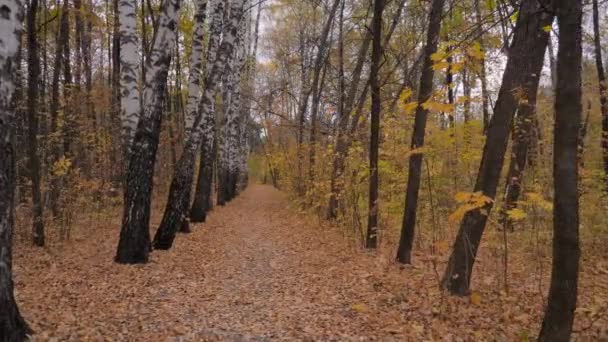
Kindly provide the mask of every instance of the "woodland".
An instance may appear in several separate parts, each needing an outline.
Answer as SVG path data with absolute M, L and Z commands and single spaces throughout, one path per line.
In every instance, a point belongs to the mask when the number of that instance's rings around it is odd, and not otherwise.
M 0 0 L 0 342 L 60 341 L 608 341 L 608 147 L 608 0 Z

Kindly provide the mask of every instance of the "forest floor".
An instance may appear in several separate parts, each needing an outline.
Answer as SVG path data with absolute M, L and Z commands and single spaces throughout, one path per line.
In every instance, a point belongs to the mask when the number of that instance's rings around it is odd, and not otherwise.
M 543 295 L 538 294 L 534 280 L 523 268 L 513 276 L 514 287 L 508 294 L 496 287 L 495 280 L 500 274 L 493 263 L 485 262 L 482 255 L 476 269 L 479 275 L 473 285 L 476 291 L 471 297 L 457 298 L 444 296 L 436 284 L 445 264 L 440 260 L 417 253 L 415 266 L 399 267 L 387 253 L 364 251 L 338 228 L 326 225 L 291 208 L 287 197 L 269 186 L 253 185 L 225 207 L 215 208 L 205 224 L 194 226 L 192 234 L 180 235 L 171 251 L 154 251 L 147 265 L 127 266 L 112 263 L 118 235 L 119 214 L 74 233 L 71 241 L 40 250 L 21 242 L 15 247 L 15 276 L 17 297 L 23 314 L 36 333 L 35 340 L 206 341 L 329 340 L 357 340 L 407 341 L 430 340 L 457 341 L 485 340 L 506 341 L 534 339 L 539 328 L 543 309 Z M 599 259 L 593 259 L 595 273 L 583 268 L 579 306 L 583 308 L 577 316 L 577 340 L 601 340 L 608 318 L 600 312 L 608 296 L 608 273 Z M 152 227 L 157 226 L 159 217 L 154 217 Z

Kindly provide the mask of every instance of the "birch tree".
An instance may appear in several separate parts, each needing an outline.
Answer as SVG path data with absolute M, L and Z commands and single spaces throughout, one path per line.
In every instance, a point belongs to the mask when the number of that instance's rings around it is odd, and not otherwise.
M 142 116 L 139 120 L 133 140 L 128 166 L 126 172 L 123 220 L 115 261 L 119 263 L 143 263 L 147 262 L 151 246 L 149 232 L 150 208 L 153 184 L 153 175 L 159 138 L 168 71 L 176 35 L 177 22 L 180 6 L 180 0 L 168 0 L 163 3 L 158 21 L 158 29 L 146 67 L 146 79 L 144 92 Z M 127 52 L 121 50 L 121 56 Z
M 235 45 L 237 46 L 234 56 L 226 66 L 224 73 L 228 75 L 228 81 L 225 85 L 224 97 L 226 109 L 224 119 L 223 132 L 223 138 L 219 146 L 218 171 L 218 205 L 222 205 L 233 198 L 236 190 L 237 153 L 239 138 L 238 140 L 241 88 L 240 90 L 241 73 L 245 58 L 245 43 L 244 39 L 245 29 L 245 25 L 241 25 Z
M 163 218 L 154 238 L 154 248 L 159 249 L 170 249 L 174 239 L 179 225 L 185 218 L 186 209 L 184 197 L 188 195 L 193 177 L 194 162 L 196 150 L 203 136 L 206 144 L 213 141 L 215 133 L 215 114 L 213 110 L 213 104 L 217 90 L 217 85 L 221 78 L 226 66 L 234 56 L 235 43 L 237 39 L 239 27 L 242 23 L 244 0 L 233 0 L 230 4 L 229 18 L 223 31 L 223 40 L 217 52 L 217 56 L 205 80 L 205 89 L 200 102 L 198 114 L 193 125 L 193 130 L 185 146 L 181 157 L 177 164 L 173 177 Z M 208 145 L 204 148 L 208 151 L 212 147 Z
M 195 188 L 194 200 L 190 212 L 189 219 L 193 222 L 205 222 L 206 214 L 211 208 L 211 185 L 213 170 L 213 148 L 206 150 L 207 146 L 213 147 L 213 141 L 207 143 L 204 137 L 201 137 L 200 167 Z M 219 46 L 222 33 L 222 28 L 224 8 L 224 2 L 216 0 L 213 7 L 214 9 L 211 15 L 211 21 L 206 65 L 211 66 L 217 57 L 217 50 Z M 205 85 L 205 91 L 210 90 L 209 86 Z M 209 73 L 211 68 L 207 67 L 207 73 Z
M 139 118 L 141 114 L 140 97 L 138 86 L 138 82 L 140 79 L 140 59 L 138 53 L 140 45 L 137 29 L 136 1 L 132 0 L 118 0 L 118 5 L 120 29 L 119 33 L 120 35 L 120 77 L 121 99 L 121 114 L 123 145 L 123 153 L 125 168 L 128 161 L 130 148 L 136 131 Z
M 27 336 L 31 331 L 19 311 L 14 295 L 14 285 L 12 277 L 12 242 L 14 226 L 14 219 L 13 215 L 14 207 L 15 173 L 15 152 L 12 142 L 13 129 L 16 121 L 15 111 L 12 102 L 12 95 L 15 90 L 14 73 L 21 35 L 23 14 L 23 6 L 20 0 L 0 0 L 0 156 L 0 340 L 5 341 L 25 341 Z

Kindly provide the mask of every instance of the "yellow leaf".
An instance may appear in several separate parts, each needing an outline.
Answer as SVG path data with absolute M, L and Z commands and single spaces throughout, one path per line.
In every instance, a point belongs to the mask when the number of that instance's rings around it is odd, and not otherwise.
M 452 104 L 437 102 L 431 101 L 433 100 L 428 100 L 428 101 L 422 104 L 422 107 L 432 112 L 443 113 L 449 113 L 453 112 L 454 108 L 454 105 Z
M 548 26 L 545 26 L 541 29 L 544 29 L 542 30 L 548 33 L 551 32 L 552 28 L 552 26 L 550 25 L 546 25 Z
M 406 114 L 410 114 L 414 112 L 418 105 L 418 103 L 416 102 L 410 102 L 408 103 L 402 103 L 401 106 L 400 105 L 402 111 Z
M 445 69 L 446 69 L 451 65 L 447 62 L 437 62 L 432 65 L 433 70 L 437 71 Z
M 367 306 L 365 304 L 359 303 L 357 304 L 353 304 L 351 307 L 351 309 L 357 312 L 366 312 L 367 310 Z
M 522 209 L 518 208 L 514 208 L 510 210 L 509 210 L 506 212 L 509 219 L 514 221 L 518 221 L 523 220 L 527 216 L 525 212 Z
M 484 51 L 482 50 L 481 45 L 477 42 L 475 42 L 472 46 L 467 49 L 467 54 L 471 57 L 475 59 L 481 60 L 484 59 L 485 55 Z
M 470 302 L 474 305 L 480 305 L 482 301 L 482 298 L 480 294 L 476 292 L 472 292 L 470 296 Z

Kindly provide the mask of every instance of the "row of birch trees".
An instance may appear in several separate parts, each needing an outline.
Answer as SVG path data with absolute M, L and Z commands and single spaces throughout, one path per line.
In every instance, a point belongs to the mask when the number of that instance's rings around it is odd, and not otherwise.
M 72 182 L 99 182 L 123 189 L 123 215 L 115 262 L 127 264 L 146 263 L 152 249 L 170 249 L 178 232 L 190 232 L 190 222 L 203 222 L 215 203 L 222 205 L 236 197 L 248 183 L 247 160 L 251 141 L 256 135 L 250 112 L 262 3 L 245 0 L 196 0 L 192 3 L 172 0 L 158 2 L 127 0 L 100 3 L 78 0 L 58 2 L 54 5 L 38 1 L 1 1 L 0 6 L 0 138 L 0 341 L 22 341 L 31 331 L 19 312 L 13 293 L 11 249 L 15 225 L 15 206 L 28 198 L 16 191 L 20 174 L 30 179 L 32 224 L 32 241 L 43 247 L 48 234 L 47 208 L 52 212 L 51 224 L 70 208 L 61 208 L 70 198 L 61 189 L 70 187 Z M 152 194 L 166 195 L 153 189 L 160 173 L 170 180 L 162 222 L 152 239 L 150 232 Z M 163 163 L 162 146 L 171 152 L 171 164 Z M 95 192 L 97 197 L 111 196 L 115 189 Z M 55 52 L 55 63 L 46 62 L 49 49 Z M 21 146 L 28 146 L 26 156 L 17 152 Z M 28 164 L 21 169 L 18 163 L 26 157 Z M 56 36 L 55 44 L 49 44 L 49 37 Z M 182 76 L 182 64 L 186 65 L 187 74 Z M 27 78 L 21 76 L 27 68 Z

